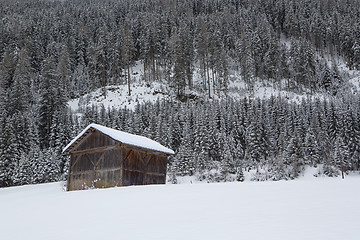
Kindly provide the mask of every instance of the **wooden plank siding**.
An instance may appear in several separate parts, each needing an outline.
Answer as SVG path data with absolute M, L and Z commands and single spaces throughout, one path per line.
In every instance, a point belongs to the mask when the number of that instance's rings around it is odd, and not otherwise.
M 148 184 L 164 184 L 166 180 L 167 155 L 162 153 L 129 145 L 123 144 L 95 130 L 90 132 L 70 152 L 70 167 L 67 190 L 78 190 L 90 188 L 103 188 L 119 186 L 139 185 Z

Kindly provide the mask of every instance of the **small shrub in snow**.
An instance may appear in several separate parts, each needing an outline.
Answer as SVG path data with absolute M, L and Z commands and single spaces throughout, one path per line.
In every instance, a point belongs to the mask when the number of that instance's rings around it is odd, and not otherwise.
M 243 170 L 241 167 L 237 167 L 236 172 L 236 181 L 243 182 L 245 179 L 244 175 Z
M 339 174 L 339 170 L 335 167 L 327 164 L 324 164 L 321 168 L 320 166 L 318 173 L 314 174 L 315 177 L 325 176 L 330 177 L 338 177 L 340 173 Z

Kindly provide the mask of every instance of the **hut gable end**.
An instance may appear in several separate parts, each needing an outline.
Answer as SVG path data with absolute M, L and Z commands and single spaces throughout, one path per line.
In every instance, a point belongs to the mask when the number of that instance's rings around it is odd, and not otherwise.
M 81 151 L 99 148 L 116 145 L 117 142 L 113 139 L 106 135 L 96 130 L 91 130 L 91 132 L 89 133 L 74 146 L 71 150 L 72 152 Z

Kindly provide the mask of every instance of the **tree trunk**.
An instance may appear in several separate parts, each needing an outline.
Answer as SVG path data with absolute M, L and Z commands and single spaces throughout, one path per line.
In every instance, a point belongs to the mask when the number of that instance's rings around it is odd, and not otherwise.
M 143 65 L 143 74 L 145 82 L 147 82 L 146 75 L 146 60 L 145 58 Z
M 131 96 L 130 80 L 130 64 L 127 64 L 127 68 L 128 82 L 128 95 Z
M 159 64 L 159 60 L 156 60 L 156 80 L 158 81 L 160 78 L 160 71 Z
M 156 77 L 156 73 L 155 62 L 155 58 L 156 57 L 152 56 L 152 67 L 153 77 L 153 81 L 155 81 Z
M 206 72 L 208 84 L 208 94 L 210 99 L 211 97 L 211 89 L 210 85 L 211 87 L 210 82 L 210 76 L 209 74 L 208 61 L 206 57 Z
M 202 60 L 203 74 L 203 87 L 205 91 L 206 89 L 206 72 L 205 63 L 205 59 L 204 56 Z
M 215 90 L 216 92 L 216 88 L 215 84 L 216 86 L 215 81 L 215 74 L 213 69 L 212 68 L 212 73 L 213 87 L 213 95 L 217 94 L 216 93 Z

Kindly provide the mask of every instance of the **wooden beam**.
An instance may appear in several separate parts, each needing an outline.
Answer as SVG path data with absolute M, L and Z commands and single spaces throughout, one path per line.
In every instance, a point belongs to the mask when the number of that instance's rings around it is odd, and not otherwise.
M 124 169 L 123 171 L 124 166 L 124 162 L 123 155 L 124 148 L 121 148 L 121 145 L 117 147 L 119 149 L 117 149 L 120 159 L 120 169 L 121 167 L 120 174 L 120 186 L 123 186 L 123 179 L 124 173 L 123 175 Z
M 144 153 L 140 152 L 139 153 L 140 157 L 139 158 L 140 163 L 141 162 L 144 167 L 146 167 L 146 165 L 144 159 L 143 160 L 144 156 L 143 158 Z M 145 152 L 145 158 L 147 154 Z
M 145 167 L 147 167 L 151 158 L 152 158 L 152 156 L 150 153 L 145 159 L 143 162 L 144 162 Z
M 144 161 L 141 157 L 142 162 L 143 160 L 144 167 L 144 171 L 145 175 L 143 181 L 144 186 L 146 183 L 146 178 L 147 168 L 149 161 L 152 157 L 154 155 L 150 154 L 145 154 L 145 159 Z
M 146 175 L 150 175 L 161 176 L 166 176 L 166 175 L 161 173 L 157 173 L 147 172 Z
M 140 152 L 149 153 L 156 155 L 162 155 L 167 157 L 171 155 L 172 154 L 166 154 L 166 153 L 154 150 L 140 147 L 133 145 L 122 143 L 123 146 L 129 149 L 132 149 Z
M 110 146 L 99 147 L 83 150 L 75 151 L 71 153 L 75 155 L 79 154 L 83 154 L 94 153 L 99 152 L 112 150 L 117 148 L 117 145 L 108 145 Z
M 70 156 L 69 165 L 69 170 L 67 178 L 67 189 L 65 190 L 70 191 L 71 191 L 70 188 L 71 184 L 70 183 L 70 176 L 72 172 L 73 164 L 73 158 L 76 156 Z
M 75 162 L 74 160 L 72 164 L 70 161 L 70 171 L 68 172 L 72 172 L 74 167 L 78 161 L 80 159 L 81 155 L 78 156 L 74 156 L 74 159 L 76 157 Z M 73 157 L 72 155 L 71 158 Z
M 120 166 L 123 160 L 123 158 L 122 149 L 118 147 L 115 151 L 114 149 L 115 153 L 115 157 L 116 155 L 118 162 L 119 160 Z
M 114 171 L 121 170 L 121 168 L 106 168 L 108 169 L 104 169 L 90 170 L 77 172 L 73 172 L 70 174 L 68 175 L 72 175 L 73 177 L 73 175 L 88 174 L 93 174 L 95 172 L 101 172 Z
M 102 162 L 103 158 L 104 160 L 105 150 L 101 155 L 99 159 L 97 161 L 95 165 L 94 163 L 94 169 L 95 171 L 97 167 L 101 160 Z
M 126 169 L 126 168 L 123 170 L 133 172 L 143 173 L 145 175 L 150 175 L 161 176 L 165 176 L 165 174 L 152 172 L 145 172 L 140 170 L 136 170 Z
M 125 162 L 129 156 L 129 155 L 134 151 L 130 149 L 126 156 L 127 157 L 125 157 L 123 162 Z
M 89 128 L 85 133 L 70 146 L 71 147 L 70 149 L 71 150 L 69 150 L 65 152 L 72 153 L 72 151 L 77 149 L 91 134 L 92 133 L 95 131 L 93 128 Z M 72 147 L 71 146 L 75 146 L 76 147 Z

